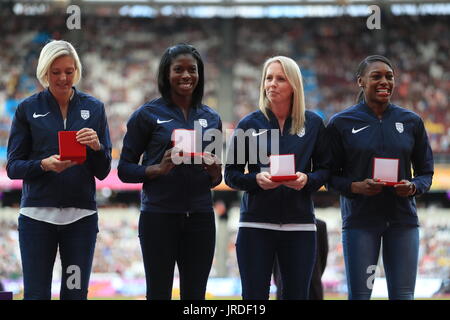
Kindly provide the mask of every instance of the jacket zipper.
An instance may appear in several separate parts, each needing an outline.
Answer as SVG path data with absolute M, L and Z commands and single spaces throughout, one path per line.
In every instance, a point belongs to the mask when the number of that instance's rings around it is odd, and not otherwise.
M 383 130 L 383 121 L 381 118 L 379 121 L 380 127 L 381 137 L 382 147 L 381 145 L 382 149 L 382 151 L 384 154 L 385 144 Z
M 176 112 L 180 113 L 186 128 L 188 129 L 190 128 L 189 123 L 189 119 L 191 118 L 193 110 L 192 109 L 188 110 L 187 119 L 185 117 L 183 112 L 180 107 L 176 106 L 174 107 L 178 110 Z M 187 187 L 186 190 L 189 190 L 190 185 L 189 183 L 189 179 L 187 179 L 186 174 L 186 170 L 183 170 L 182 174 L 183 176 L 184 186 Z M 188 210 L 190 210 L 190 206 L 188 199 L 185 192 L 184 197 L 184 201 L 185 205 L 189 208 Z M 186 218 L 190 218 L 190 212 L 186 210 Z M 181 168 L 184 169 L 186 168 Z
M 383 129 L 383 121 L 381 118 L 379 121 L 380 126 L 381 138 L 382 145 L 381 146 L 382 153 L 384 156 L 385 148 L 385 137 Z M 386 222 L 386 226 L 389 227 L 390 225 L 389 217 L 385 214 L 385 219 L 387 220 Z

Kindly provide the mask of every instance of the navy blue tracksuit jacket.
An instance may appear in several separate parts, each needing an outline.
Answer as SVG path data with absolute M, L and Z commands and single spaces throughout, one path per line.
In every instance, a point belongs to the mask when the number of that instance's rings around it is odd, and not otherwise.
M 325 129 L 322 119 L 315 113 L 307 110 L 305 114 L 306 118 L 304 130 L 294 135 L 289 133 L 292 121 L 291 117 L 287 117 L 282 133 L 276 118 L 272 111 L 268 110 L 269 119 L 266 118 L 262 112 L 258 110 L 244 117 L 238 124 L 236 129 L 252 130 L 252 134 L 246 137 L 245 146 L 245 163 L 238 163 L 239 150 L 236 146 L 237 139 L 236 130 L 228 152 L 228 157 L 225 169 L 225 182 L 232 188 L 245 191 L 241 203 L 240 222 L 261 222 L 282 224 L 295 223 L 315 223 L 314 208 L 311 194 L 316 191 L 327 181 L 329 175 L 330 155 L 326 140 Z M 272 155 L 271 144 L 271 129 L 278 129 L 279 149 L 279 154 L 295 154 L 295 170 L 307 174 L 308 180 L 304 188 L 299 191 L 283 186 L 269 190 L 264 190 L 256 183 L 256 175 L 261 172 L 261 169 L 270 166 L 263 162 L 259 154 L 250 155 L 249 143 L 254 143 L 265 150 L 268 156 Z M 265 139 L 266 143 L 261 144 L 262 135 L 269 135 Z M 257 158 L 253 165 L 249 160 L 253 155 Z M 248 164 L 248 173 L 244 172 Z
M 60 208 L 71 207 L 85 209 L 96 210 L 95 193 L 96 195 L 95 178 L 103 179 L 110 173 L 111 155 L 111 145 L 107 120 L 103 103 L 93 97 L 73 88 L 75 92 L 69 105 L 65 128 L 61 112 L 56 100 L 48 89 L 29 97 L 19 104 L 16 110 L 12 125 L 8 143 L 7 158 L 7 173 L 10 179 L 23 179 L 21 207 L 56 207 Z M 78 131 L 83 128 L 90 128 L 96 131 L 102 148 L 98 151 L 94 151 L 87 146 L 87 160 L 82 164 L 71 167 L 60 173 L 50 171 L 46 172 L 41 169 L 40 164 L 41 160 L 55 154 L 59 154 L 58 131 Z
M 407 179 L 416 185 L 416 196 L 427 192 L 431 186 L 434 169 L 432 152 L 424 126 L 423 122 L 419 116 L 413 112 L 390 103 L 380 120 L 366 104 L 362 102 L 347 109 L 337 114 L 330 119 L 327 129 L 333 155 L 332 170 L 329 186 L 341 193 L 341 209 L 344 228 L 367 226 L 379 226 L 393 224 L 418 225 L 415 197 L 400 197 L 396 195 L 393 187 L 384 187 L 382 192 L 374 196 L 368 196 L 351 193 L 351 183 L 373 177 L 373 157 L 399 158 L 399 167 L 398 180 Z M 415 172 L 412 178 L 411 168 Z
M 181 109 L 162 98 L 158 98 L 147 103 L 142 106 L 132 114 L 127 124 L 127 132 L 124 138 L 122 151 L 118 167 L 119 178 L 124 182 L 131 183 L 143 183 L 143 190 L 141 196 L 141 211 L 152 212 L 182 213 L 189 212 L 212 212 L 211 178 L 200 164 L 180 164 L 173 168 L 168 174 L 152 179 L 148 179 L 145 174 L 146 166 L 160 164 L 165 152 L 173 146 L 171 140 L 173 129 L 194 129 L 194 122 L 199 121 L 202 131 L 202 137 L 210 129 L 222 129 L 222 123 L 217 112 L 205 105 L 190 108 L 187 121 Z M 203 144 L 202 151 L 211 142 L 202 140 Z M 138 163 L 143 153 L 142 164 Z

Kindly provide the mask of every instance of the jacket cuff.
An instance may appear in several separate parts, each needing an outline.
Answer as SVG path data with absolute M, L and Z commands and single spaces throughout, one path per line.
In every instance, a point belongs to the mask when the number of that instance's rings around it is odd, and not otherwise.
M 255 171 L 254 173 L 250 173 L 246 174 L 247 184 L 247 188 L 249 191 L 262 190 L 261 188 L 256 181 L 256 177 L 257 173 Z
M 418 193 L 418 190 L 416 184 L 413 182 L 410 183 L 413 185 L 413 193 L 409 196 L 413 197 L 417 195 L 420 195 L 420 193 Z

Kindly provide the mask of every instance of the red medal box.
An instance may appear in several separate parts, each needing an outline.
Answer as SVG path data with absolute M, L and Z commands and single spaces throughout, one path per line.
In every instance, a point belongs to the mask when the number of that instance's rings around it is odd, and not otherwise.
M 282 155 L 270 155 L 270 170 L 271 180 L 275 182 L 279 182 L 295 180 L 298 178 L 295 172 L 295 154 L 286 154 Z
M 189 156 L 193 158 L 196 157 L 203 157 L 204 155 L 204 153 L 198 152 L 187 152 L 181 151 L 180 154 L 180 156 Z
M 59 150 L 60 160 L 62 161 L 66 160 L 70 160 L 75 162 L 81 165 L 86 159 L 86 146 L 79 143 L 76 139 L 76 135 L 77 131 L 58 131 Z
M 373 179 L 381 180 L 379 181 L 384 183 L 388 186 L 394 186 L 402 183 L 398 182 L 398 178 L 399 158 L 380 158 L 374 157 L 373 170 Z
M 296 175 L 289 175 L 285 176 L 273 176 L 271 177 L 271 181 L 276 182 L 290 181 L 295 180 L 299 177 Z

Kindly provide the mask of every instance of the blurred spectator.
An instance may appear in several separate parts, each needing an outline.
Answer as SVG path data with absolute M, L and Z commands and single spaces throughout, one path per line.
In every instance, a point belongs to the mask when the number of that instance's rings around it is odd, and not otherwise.
M 123 209 L 122 214 L 117 214 L 115 209 L 114 218 L 110 210 L 102 208 L 100 212 L 99 229 L 93 264 L 93 273 L 115 273 L 126 279 L 144 278 L 144 271 L 138 237 L 137 215 L 130 214 L 129 209 Z M 422 219 L 421 224 L 419 263 L 419 277 L 433 277 L 447 279 L 450 272 L 450 221 L 445 217 L 441 217 L 439 221 L 431 220 L 427 218 Z M 17 227 L 17 219 L 12 220 L 0 218 L 0 279 L 17 279 L 21 277 L 21 269 Z M 325 275 L 323 279 L 325 292 L 330 290 L 324 278 L 330 279 L 333 275 L 345 275 L 341 238 L 341 228 L 339 223 L 331 223 L 327 223 L 328 242 L 329 246 Z M 238 277 L 234 243 L 237 230 L 230 229 L 230 235 L 224 249 L 228 251 L 227 266 L 227 273 L 220 276 Z M 217 269 L 222 267 L 215 261 L 211 275 L 218 275 Z M 336 208 L 336 220 L 339 214 Z M 384 276 L 383 267 L 380 276 Z M 232 212 L 235 208 L 228 210 Z

